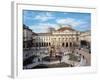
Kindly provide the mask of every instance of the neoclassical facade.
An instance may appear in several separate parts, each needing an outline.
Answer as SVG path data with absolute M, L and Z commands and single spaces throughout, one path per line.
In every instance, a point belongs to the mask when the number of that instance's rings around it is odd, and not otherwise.
M 60 47 L 68 47 L 79 46 L 80 44 L 80 40 L 79 35 L 80 37 L 80 32 L 73 29 L 69 27 L 61 27 L 63 28 L 59 28 L 58 30 L 55 30 L 50 33 L 37 33 L 37 35 L 33 35 L 33 47 L 47 47 L 51 46 Z
M 69 26 L 62 27 L 56 30 L 53 30 L 49 32 L 45 33 L 37 33 L 31 32 L 33 31 L 24 25 L 23 32 L 23 46 L 24 48 L 35 47 L 41 47 L 39 48 L 44 47 L 53 47 L 51 46 L 56 47 L 80 47 L 82 45 L 90 47 L 91 45 L 90 46 L 91 42 L 91 32 L 89 31 L 81 32 L 73 29 Z

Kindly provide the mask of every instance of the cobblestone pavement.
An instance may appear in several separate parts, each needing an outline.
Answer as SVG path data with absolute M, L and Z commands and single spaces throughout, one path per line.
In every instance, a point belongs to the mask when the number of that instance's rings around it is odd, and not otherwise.
M 86 65 L 89 66 L 91 65 L 91 54 L 83 50 L 80 50 L 76 49 L 76 53 L 77 51 L 79 55 L 80 53 L 82 57 L 83 55 L 86 60 Z
M 70 53 L 70 49 L 69 51 L 68 48 L 62 48 L 63 49 L 61 49 L 63 53 L 64 51 L 64 56 L 63 54 L 61 62 L 63 62 L 74 65 L 75 66 L 90 66 L 91 64 L 91 53 L 90 55 L 87 51 L 76 49 L 75 50 L 74 52 L 79 54 L 77 55 L 81 55 L 80 59 L 81 57 L 80 62 L 72 61 L 69 60 L 69 56 L 66 54 Z M 59 63 L 59 61 L 47 62 L 44 61 L 38 62 L 36 59 L 35 63 L 30 64 L 26 66 L 23 67 L 26 68 L 31 68 L 37 65 L 42 64 L 48 64 L 46 65 L 51 64 L 55 64 Z M 37 50 L 39 51 L 33 50 L 29 52 L 31 52 L 31 56 L 32 55 L 36 54 L 37 55 L 41 58 L 46 57 L 44 56 L 48 56 L 48 54 L 43 54 L 45 53 L 40 54 L 40 52 L 44 52 L 47 50 L 44 49 L 42 50 Z M 83 57 L 84 55 L 84 59 Z

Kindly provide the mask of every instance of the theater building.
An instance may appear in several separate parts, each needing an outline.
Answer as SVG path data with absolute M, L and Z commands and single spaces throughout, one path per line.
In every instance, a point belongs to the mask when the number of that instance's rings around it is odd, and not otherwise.
M 54 46 L 52 47 L 85 47 L 83 46 L 88 47 L 90 48 L 91 44 L 91 33 L 92 32 L 88 31 L 81 32 L 74 29 L 69 26 L 58 28 L 60 29 L 49 31 L 51 32 L 43 33 L 36 33 L 32 32 L 32 30 L 28 27 L 24 25 L 23 26 L 23 48 L 37 47 L 41 48 L 44 47 L 48 47 L 46 48 Z
M 58 47 L 70 47 L 79 46 L 80 44 L 80 32 L 75 30 L 70 27 L 66 26 L 68 27 L 62 27 L 58 29 L 53 31 L 50 33 L 37 33 L 37 35 L 34 35 L 33 38 L 33 47 L 47 47 L 51 46 Z

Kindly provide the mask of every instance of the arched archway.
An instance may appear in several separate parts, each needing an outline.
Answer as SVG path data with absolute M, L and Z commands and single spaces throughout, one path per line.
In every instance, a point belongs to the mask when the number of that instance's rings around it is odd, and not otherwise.
M 82 40 L 80 41 L 81 47 L 85 47 L 88 46 L 88 42 L 86 40 Z
M 85 40 L 81 40 L 80 45 L 81 43 L 81 47 L 85 47 L 90 48 L 90 43 L 89 42 Z
M 51 46 L 51 43 L 49 41 L 49 46 Z
M 66 47 L 68 47 L 68 42 L 66 42 Z
M 62 47 L 64 47 L 64 41 L 62 44 Z
M 70 41 L 70 47 L 72 47 L 72 43 Z

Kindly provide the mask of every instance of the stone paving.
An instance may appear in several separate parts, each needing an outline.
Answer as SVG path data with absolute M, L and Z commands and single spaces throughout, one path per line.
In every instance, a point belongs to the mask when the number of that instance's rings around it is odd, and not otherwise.
M 71 51 L 67 49 L 69 48 L 63 48 L 61 49 L 64 53 L 64 55 L 62 57 L 61 62 L 63 62 L 76 66 L 90 66 L 91 62 L 91 54 L 90 54 L 87 52 L 83 50 L 76 49 L 74 50 L 75 54 L 79 56 L 81 54 L 80 58 L 80 62 L 73 61 L 69 60 L 69 56 L 67 54 L 71 53 L 69 52 Z M 26 66 L 24 66 L 24 69 L 26 69 L 29 68 L 27 69 L 37 66 L 35 65 L 43 64 L 47 64 L 45 65 L 51 64 L 55 64 L 59 63 L 59 60 L 57 61 L 48 62 L 40 60 L 42 61 L 38 62 L 38 59 L 37 59 L 33 61 L 35 62 Z M 33 53 L 30 55 L 34 55 L 34 54 L 38 55 L 41 60 L 44 56 L 45 57 L 49 55 L 42 52 L 46 52 L 46 51 L 44 48 L 43 50 L 39 50 L 37 51 L 33 50 Z M 40 53 L 41 51 L 42 53 Z M 84 59 L 83 57 L 84 55 Z M 76 54 L 77 53 L 79 54 Z
M 91 54 L 83 50 L 79 50 L 77 49 L 75 50 L 79 53 L 77 54 L 81 54 L 83 57 L 84 55 L 84 57 L 86 60 L 86 65 L 89 66 L 91 65 Z

